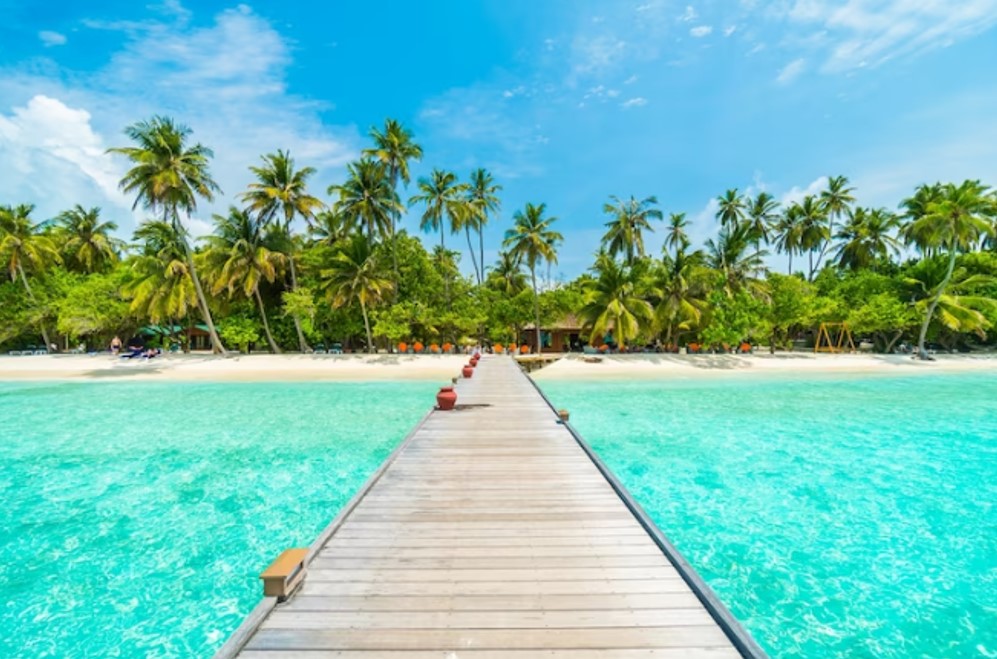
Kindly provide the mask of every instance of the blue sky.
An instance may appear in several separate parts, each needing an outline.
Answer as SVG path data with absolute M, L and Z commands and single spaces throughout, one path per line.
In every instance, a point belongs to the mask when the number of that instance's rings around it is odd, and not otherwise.
M 412 128 L 427 154 L 415 173 L 443 166 L 465 176 L 474 166 L 488 167 L 504 187 L 502 212 L 488 231 L 486 259 L 492 259 L 513 211 L 529 201 L 546 203 L 566 237 L 557 271 L 570 278 L 588 267 L 606 221 L 600 209 L 610 196 L 657 196 L 666 212 L 688 212 L 697 242 L 714 234 L 713 199 L 727 188 L 768 191 L 787 202 L 823 185 L 822 177 L 844 173 L 857 185 L 860 203 L 892 207 L 918 183 L 971 177 L 997 183 L 997 0 L 770 0 L 593 2 L 504 0 L 359 3 L 223 2 L 36 2 L 0 0 L 0 203 L 34 202 L 42 219 L 76 203 L 101 206 L 127 236 L 142 216 L 116 188 L 125 164 L 103 152 L 123 143 L 123 126 L 161 112 L 192 126 L 196 138 L 215 149 L 214 173 L 226 195 L 201 209 L 190 227 L 203 234 L 211 213 L 225 208 L 245 186 L 260 153 L 288 148 L 299 163 L 316 166 L 315 192 L 341 180 L 345 163 L 358 155 L 370 126 L 394 116 Z M 415 213 L 406 225 L 416 231 Z

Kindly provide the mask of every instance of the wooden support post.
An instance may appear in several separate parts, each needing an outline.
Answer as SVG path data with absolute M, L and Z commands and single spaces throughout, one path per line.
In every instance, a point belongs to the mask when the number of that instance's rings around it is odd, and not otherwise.
M 305 560 L 308 553 L 308 548 L 295 548 L 285 550 L 277 559 L 272 562 L 260 576 L 264 583 L 264 597 L 277 597 L 279 601 L 285 601 L 302 582 L 306 573 Z

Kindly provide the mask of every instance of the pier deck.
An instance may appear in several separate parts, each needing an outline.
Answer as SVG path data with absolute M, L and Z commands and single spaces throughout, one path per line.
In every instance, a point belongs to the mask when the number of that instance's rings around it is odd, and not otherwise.
M 484 357 L 472 378 L 459 383 L 458 411 L 430 413 L 313 546 L 306 579 L 295 595 L 282 604 L 264 601 L 218 654 L 246 659 L 391 658 L 513 659 L 573 657 L 577 659 L 765 656 L 578 437 L 558 421 L 550 405 L 510 358 Z

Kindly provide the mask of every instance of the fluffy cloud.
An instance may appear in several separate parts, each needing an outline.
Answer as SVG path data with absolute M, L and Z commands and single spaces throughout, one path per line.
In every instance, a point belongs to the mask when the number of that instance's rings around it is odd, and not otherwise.
M 202 217 L 224 209 L 251 179 L 247 167 L 257 163 L 261 154 L 281 148 L 289 149 L 299 164 L 315 166 L 319 171 L 313 180 L 317 191 L 339 178 L 342 166 L 356 154 L 359 137 L 354 128 L 324 125 L 319 114 L 323 107 L 287 91 L 286 72 L 292 60 L 285 39 L 267 22 L 244 6 L 218 14 L 211 25 L 190 30 L 187 13 L 175 3 L 164 7 L 164 20 L 124 24 L 90 24 L 91 29 L 119 30 L 125 37 L 125 44 L 95 73 L 58 72 L 43 76 L 16 69 L 0 70 L 0 96 L 14 105 L 11 115 L 0 115 L 0 157 L 15 164 L 23 185 L 0 181 L 0 192 L 7 200 L 35 202 L 50 213 L 80 202 L 103 206 L 127 235 L 134 225 L 129 200 L 122 200 L 116 185 L 127 163 L 103 155 L 105 148 L 124 144 L 123 127 L 156 114 L 166 114 L 194 129 L 193 139 L 214 148 L 213 174 L 227 195 L 201 209 Z
M 690 36 L 697 38 L 701 38 L 709 35 L 713 32 L 713 27 L 708 25 L 702 25 L 690 29 Z
M 776 79 L 777 83 L 784 85 L 788 85 L 799 77 L 806 70 L 806 59 L 800 58 L 789 63 L 781 69 Z
M 622 108 L 627 109 L 644 106 L 648 103 L 647 99 L 640 97 L 635 97 L 624 101 L 621 105 Z
M 67 43 L 67 37 L 60 33 L 52 31 L 44 30 L 38 33 L 38 36 L 41 42 L 47 47 L 60 46 Z

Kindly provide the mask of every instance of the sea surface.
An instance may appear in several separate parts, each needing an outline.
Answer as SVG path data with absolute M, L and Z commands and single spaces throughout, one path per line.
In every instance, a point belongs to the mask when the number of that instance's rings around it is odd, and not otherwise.
M 569 409 L 573 423 L 656 522 L 772 657 L 997 657 L 997 373 L 907 377 L 750 378 L 742 376 L 705 380 L 619 382 L 541 381 L 541 386 L 556 406 Z
M 210 657 L 261 597 L 258 574 L 284 548 L 308 545 L 435 402 L 434 382 L 376 383 L 0 383 L 0 657 Z

